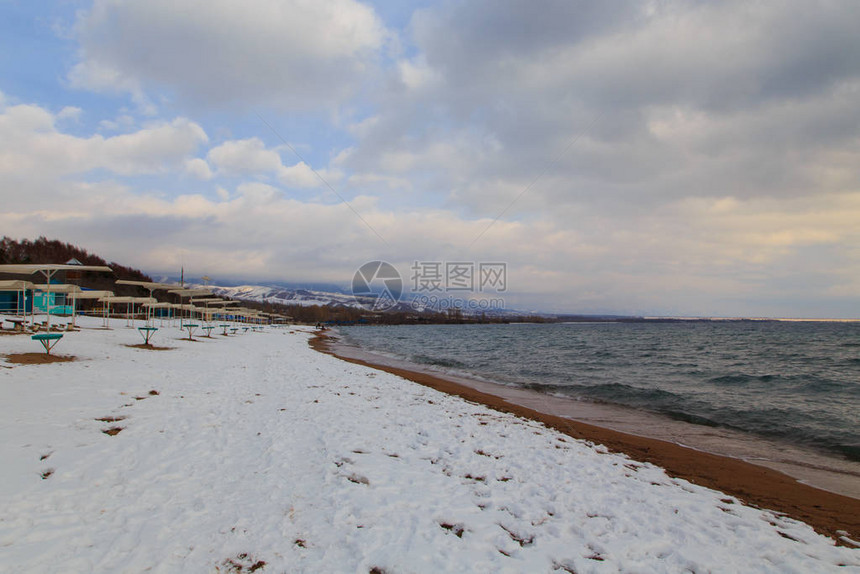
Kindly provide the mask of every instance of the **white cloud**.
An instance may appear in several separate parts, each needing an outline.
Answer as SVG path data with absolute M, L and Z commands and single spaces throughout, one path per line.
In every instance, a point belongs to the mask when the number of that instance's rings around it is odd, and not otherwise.
M 135 125 L 136 121 L 133 116 L 127 114 L 123 114 L 112 120 L 107 119 L 99 121 L 99 128 L 104 131 L 109 131 L 130 130 Z
M 265 145 L 258 137 L 249 139 L 228 141 L 208 151 L 208 159 L 216 168 L 219 172 L 225 175 L 251 175 L 263 172 L 277 172 L 283 168 L 280 155 L 275 151 L 266 149 Z
M 80 61 L 69 74 L 74 86 L 101 91 L 123 91 L 142 99 L 145 88 L 160 87 L 196 103 L 248 106 L 264 103 L 282 107 L 327 105 L 349 96 L 374 64 L 388 32 L 370 7 L 353 0 L 250 0 L 239 3 L 229 0 L 187 0 L 180 5 L 170 0 L 96 0 L 90 10 L 81 13 L 76 26 L 77 37 L 81 45 Z
M 200 158 L 192 158 L 185 161 L 185 171 L 200 180 L 208 180 L 212 178 L 213 174 L 207 162 Z
M 40 178 L 48 174 L 61 174 L 82 173 L 98 168 L 125 175 L 152 173 L 160 173 L 181 165 L 199 146 L 208 140 L 201 126 L 184 118 L 178 118 L 170 122 L 155 122 L 137 131 L 107 138 L 98 135 L 82 138 L 60 132 L 55 125 L 58 116 L 38 106 L 30 105 L 16 105 L 0 110 L 0 173 L 28 174 L 35 171 Z
M 78 121 L 81 116 L 83 111 L 81 108 L 73 106 L 66 106 L 60 110 L 57 115 L 57 119 L 62 120 L 67 120 Z
M 275 202 L 281 195 L 281 191 L 272 186 L 258 182 L 242 183 L 236 188 L 239 196 L 235 203 L 244 203 L 250 207 L 255 207 L 263 205 L 269 205 Z
M 422 58 L 418 60 L 401 60 L 397 65 L 401 80 L 405 86 L 411 90 L 420 90 L 435 87 L 443 80 L 443 76 L 437 71 L 428 66 Z
M 104 93 L 128 93 L 140 113 L 147 116 L 155 116 L 158 111 L 156 106 L 146 95 L 141 86 L 141 82 L 134 78 L 124 74 L 117 69 L 93 60 L 84 60 L 73 66 L 68 75 L 69 85 L 74 88 L 83 89 Z
M 292 165 L 284 165 L 279 152 L 269 148 L 257 137 L 248 139 L 227 141 L 210 150 L 207 157 L 217 171 L 218 175 L 229 176 L 245 176 L 259 178 L 275 177 L 281 183 L 292 188 L 314 188 L 322 184 L 309 165 L 302 161 Z M 321 177 L 331 184 L 340 180 L 342 176 L 337 170 L 317 170 Z
M 281 182 L 291 187 L 309 188 L 319 186 L 321 183 L 310 167 L 305 162 L 300 162 L 294 165 L 282 167 L 279 171 L 278 176 Z

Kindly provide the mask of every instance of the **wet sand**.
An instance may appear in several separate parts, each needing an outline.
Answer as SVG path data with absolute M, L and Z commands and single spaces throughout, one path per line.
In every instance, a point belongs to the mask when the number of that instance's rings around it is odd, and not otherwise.
M 25 365 L 36 365 L 75 361 L 77 357 L 62 355 L 50 355 L 43 352 L 34 352 L 30 353 L 23 353 L 4 355 L 7 361 L 14 364 Z
M 813 487 L 777 470 L 743 460 L 734 456 L 723 456 L 686 446 L 690 425 L 684 424 L 677 427 L 681 440 L 673 441 L 644 436 L 642 423 L 647 417 L 628 420 L 626 424 L 640 426 L 622 431 L 570 418 L 555 398 L 528 391 L 477 381 L 452 380 L 448 377 L 404 367 L 377 356 L 371 356 L 333 344 L 333 340 L 325 334 L 318 333 L 310 342 L 313 348 L 346 361 L 367 366 L 395 374 L 417 383 L 485 405 L 496 410 L 539 421 L 572 437 L 604 445 L 611 450 L 624 453 L 635 460 L 652 463 L 665 469 L 669 475 L 724 492 L 754 506 L 773 510 L 810 524 L 813 528 L 838 540 L 845 532 L 850 539 L 860 540 L 860 499 Z M 623 409 L 591 405 L 578 401 L 568 401 L 577 403 L 580 409 L 594 407 L 588 420 L 598 422 L 612 419 L 624 426 Z M 726 443 L 725 438 L 706 427 L 701 435 L 715 434 L 714 443 Z M 858 482 L 857 477 L 849 474 L 850 480 L 838 480 L 838 471 L 836 482 L 851 484 Z M 666 427 L 666 419 L 654 416 L 654 425 Z M 815 468 L 808 469 L 814 475 Z

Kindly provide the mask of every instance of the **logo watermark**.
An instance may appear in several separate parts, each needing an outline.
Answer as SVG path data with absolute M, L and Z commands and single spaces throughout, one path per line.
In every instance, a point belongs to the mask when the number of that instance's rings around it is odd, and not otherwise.
M 505 309 L 504 298 L 489 296 L 493 294 L 506 293 L 508 288 L 507 266 L 504 262 L 448 261 L 414 261 L 411 267 L 411 295 L 408 302 L 410 308 L 416 311 L 429 311 L 444 312 L 454 310 L 462 312 L 474 313 Z M 387 311 L 397 306 L 403 296 L 403 281 L 397 269 L 386 261 L 371 261 L 361 266 L 354 275 L 352 285 L 353 296 L 359 305 L 371 311 Z
M 363 307 L 371 311 L 386 311 L 396 306 L 402 295 L 403 284 L 401 276 L 395 267 L 384 261 L 371 261 L 361 266 L 355 273 L 352 283 L 352 293 L 357 302 Z
M 505 300 L 500 298 L 465 299 L 458 297 L 430 295 L 422 294 L 413 298 L 410 304 L 415 311 L 434 311 L 439 312 L 456 311 L 465 312 L 470 314 L 487 312 L 488 311 L 500 311 L 505 309 Z

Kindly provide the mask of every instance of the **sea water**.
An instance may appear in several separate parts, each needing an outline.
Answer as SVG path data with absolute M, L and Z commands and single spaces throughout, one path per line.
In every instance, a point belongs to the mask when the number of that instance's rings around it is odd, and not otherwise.
M 749 321 L 720 322 L 567 323 L 479 325 L 361 326 L 340 328 L 346 340 L 359 347 L 447 373 L 492 381 L 506 386 L 531 389 L 548 396 L 619 405 L 706 427 L 732 429 L 752 435 L 818 449 L 855 461 L 860 461 L 860 323 Z

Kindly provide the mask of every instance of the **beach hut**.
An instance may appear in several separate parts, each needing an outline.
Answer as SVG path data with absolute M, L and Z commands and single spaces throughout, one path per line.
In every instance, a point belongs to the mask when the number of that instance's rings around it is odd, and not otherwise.
M 25 324 L 28 305 L 32 306 L 32 295 L 28 300 L 27 291 L 33 292 L 34 284 L 28 281 L 20 280 L 5 280 L 0 282 L 0 311 L 7 314 L 14 314 L 16 318 L 8 320 L 14 324 L 16 329 L 23 329 Z
M 48 315 L 52 311 L 58 315 L 70 315 L 74 325 L 75 303 L 74 295 L 82 291 L 80 287 L 76 285 L 64 284 L 36 284 L 34 287 L 34 302 L 33 300 L 34 314 L 37 307 L 41 310 L 43 307 Z M 63 295 L 62 305 L 60 305 L 58 295 Z M 66 304 L 69 300 L 73 301 L 71 305 Z M 44 294 L 40 301 L 39 294 Z

